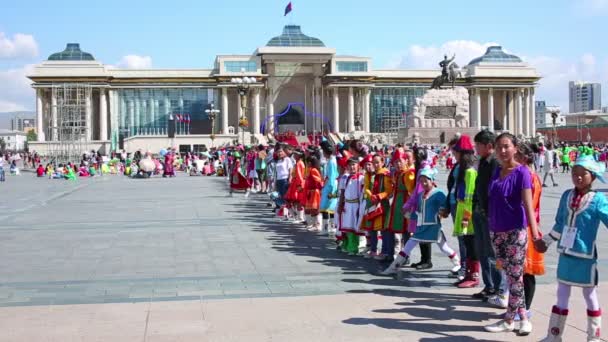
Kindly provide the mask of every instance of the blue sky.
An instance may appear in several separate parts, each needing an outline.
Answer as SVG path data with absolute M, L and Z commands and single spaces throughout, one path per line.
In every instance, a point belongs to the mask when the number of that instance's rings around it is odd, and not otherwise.
M 62 50 L 67 42 L 79 42 L 82 48 L 104 63 L 132 67 L 150 66 L 154 68 L 210 68 L 217 54 L 250 53 L 279 33 L 286 23 L 300 24 L 306 34 L 320 38 L 328 46 L 335 47 L 338 53 L 373 57 L 374 68 L 431 68 L 444 53 L 456 53 L 459 64 L 466 64 L 470 58 L 480 54 L 490 42 L 500 43 L 505 49 L 522 57 L 538 68 L 545 78 L 536 96 L 563 106 L 567 103 L 567 80 L 582 79 L 601 82 L 608 88 L 608 54 L 602 43 L 607 32 L 605 22 L 608 12 L 608 0 L 466 1 L 323 1 L 317 0 L 293 1 L 293 12 L 286 18 L 282 17 L 287 0 L 246 1 L 180 1 L 132 0 L 78 1 L 56 0 L 51 2 L 22 0 L 4 3 L 0 12 L 0 84 L 0 111 L 12 108 L 34 108 L 33 92 L 27 92 L 27 82 L 14 80 L 53 52 Z M 15 38 L 16 33 L 32 38 Z M 7 88 L 11 81 L 19 83 Z

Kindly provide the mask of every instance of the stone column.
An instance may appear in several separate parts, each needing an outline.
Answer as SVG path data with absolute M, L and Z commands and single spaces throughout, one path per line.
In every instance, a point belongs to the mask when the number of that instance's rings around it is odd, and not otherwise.
M 508 93 L 507 91 L 503 91 L 503 95 L 502 102 L 503 113 L 502 122 L 503 130 L 507 130 L 509 129 L 508 122 L 508 104 L 507 97 Z
M 523 111 L 522 115 L 523 119 L 523 133 L 526 137 L 530 135 L 530 120 L 529 113 L 530 115 L 529 100 L 529 90 L 528 88 L 524 88 L 523 90 L 522 88 L 523 94 Z
M 90 141 L 93 140 L 92 123 L 92 108 L 91 106 L 92 90 L 86 92 L 85 97 L 85 113 L 86 135 L 86 140 Z
M 253 123 L 253 134 L 260 134 L 260 90 L 258 89 L 254 89 L 254 104 Z
M 58 133 L 57 102 L 57 97 L 55 92 L 52 92 L 51 97 L 51 140 L 53 141 L 57 141 L 58 139 Z
M 136 135 L 140 134 L 141 128 L 142 119 L 141 116 L 141 107 L 139 98 L 136 98 L 135 101 L 135 127 L 134 127 Z
M 516 115 L 517 127 L 515 133 L 516 136 L 520 134 L 523 134 L 523 110 L 522 105 L 523 107 L 522 98 L 522 90 L 517 88 L 516 93 Z
M 269 133 L 274 134 L 275 132 L 274 103 L 273 100 L 273 93 L 271 88 L 268 88 L 266 92 L 266 127 L 266 133 Z
M 156 108 L 156 100 L 155 102 L 154 98 L 150 98 L 149 102 L 150 102 L 149 106 L 150 112 L 150 134 L 155 134 L 155 120 L 156 112 L 155 114 Z
M 530 134 L 533 138 L 536 134 L 536 125 L 535 104 L 535 90 L 534 88 L 530 88 L 530 103 L 529 101 L 530 115 L 531 119 L 530 120 L 531 129 Z
M 37 135 L 37 142 L 41 142 L 45 141 L 44 122 L 43 105 L 43 101 L 42 99 L 43 93 L 42 89 L 37 88 L 36 91 L 36 111 L 37 115 L 36 119 Z
M 135 133 L 135 116 L 134 101 L 129 99 L 128 103 L 129 123 L 129 136 L 133 136 Z
M 333 87 L 333 123 L 332 121 L 333 127 L 333 131 L 337 133 L 340 129 L 339 116 L 339 88 L 335 87 L 334 89 Z
M 102 88 L 100 90 L 100 134 L 99 136 L 101 141 L 105 141 L 108 139 L 107 130 L 107 109 L 106 90 Z
M 489 87 L 488 92 L 488 104 L 487 102 L 488 108 L 488 128 L 490 131 L 494 131 L 494 102 L 493 89 Z
M 354 123 L 354 99 L 353 88 L 349 86 L 348 91 L 348 132 L 352 132 L 355 130 Z
M 238 121 L 243 116 L 242 105 L 241 97 L 238 93 L 238 90 L 236 91 L 237 95 L 237 109 Z
M 480 89 L 475 89 L 474 97 L 475 105 L 475 115 L 476 129 L 481 130 L 481 93 Z
M 228 92 L 228 88 L 222 88 L 222 92 L 221 94 L 222 98 L 221 109 L 221 123 L 222 127 L 221 132 L 223 134 L 228 134 L 229 118 Z
M 366 133 L 370 133 L 370 121 L 371 123 L 370 107 L 371 89 L 366 87 L 364 97 L 364 108 L 363 112 L 364 120 L 364 126 L 363 128 Z

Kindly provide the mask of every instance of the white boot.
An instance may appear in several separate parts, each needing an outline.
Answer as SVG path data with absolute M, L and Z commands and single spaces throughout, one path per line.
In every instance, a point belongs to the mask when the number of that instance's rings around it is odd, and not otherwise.
M 359 244 L 358 248 L 359 252 L 358 254 L 362 256 L 368 251 L 366 250 L 367 244 L 367 237 L 365 236 L 361 236 L 359 240 Z
M 283 215 L 282 220 L 284 221 L 288 221 L 289 219 L 289 211 L 291 210 L 286 207 L 283 207 Z
M 323 232 L 323 218 L 321 214 L 319 214 L 316 216 L 315 231 L 321 233 Z
M 388 268 L 381 272 L 382 275 L 391 275 L 397 273 L 397 269 L 402 265 L 408 260 L 408 256 L 405 256 L 401 253 L 399 253 L 395 259 Z
M 306 228 L 309 229 L 313 226 L 313 224 L 312 217 L 310 215 L 306 214 L 305 217 Z
M 396 233 L 398 234 L 395 234 L 395 239 L 394 252 L 393 254 L 395 255 L 399 253 L 403 247 L 401 243 L 402 241 L 402 236 L 404 235 Z
M 450 260 L 453 265 L 453 266 L 450 271 L 451 271 L 452 274 L 458 274 L 458 272 L 461 268 L 460 259 L 459 255 L 456 253 L 454 253 L 451 257 L 450 255 Z
M 303 210 L 299 210 L 298 213 L 298 223 L 304 223 L 305 221 L 305 211 Z
M 557 307 L 558 306 L 553 306 L 552 312 L 550 318 L 547 336 L 540 342 L 561 342 L 564 330 L 568 312 L 568 310 L 563 310 Z
M 601 310 L 594 312 L 588 310 L 587 325 L 587 342 L 600 342 L 601 320 Z

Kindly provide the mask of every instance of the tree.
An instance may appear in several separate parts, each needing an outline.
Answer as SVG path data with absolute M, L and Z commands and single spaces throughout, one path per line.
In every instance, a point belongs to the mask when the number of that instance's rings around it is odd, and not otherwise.
M 5 143 L 4 138 L 0 138 L 0 152 L 4 152 L 6 147 L 6 141 Z
M 34 130 L 30 130 L 27 132 L 26 141 L 28 142 L 33 141 L 37 141 L 37 134 Z

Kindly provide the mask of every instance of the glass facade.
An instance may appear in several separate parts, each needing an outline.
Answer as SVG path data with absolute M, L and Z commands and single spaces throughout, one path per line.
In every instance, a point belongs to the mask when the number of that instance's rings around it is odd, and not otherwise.
M 211 102 L 218 104 L 218 90 L 211 88 L 181 88 L 177 89 L 170 88 L 166 89 L 121 89 L 117 91 L 117 104 L 116 102 L 118 130 L 117 134 L 120 138 L 124 138 L 135 135 L 166 135 L 169 116 L 173 115 L 176 119 L 178 114 L 190 118 L 190 122 L 176 122 L 176 134 L 198 134 L 192 128 L 197 127 L 197 123 L 207 121 L 208 117 L 205 111 Z M 216 127 L 220 120 L 215 120 Z
M 370 103 L 371 109 L 370 128 L 372 132 L 381 133 L 397 133 L 399 129 L 406 127 L 406 117 L 411 114 L 417 97 L 422 97 L 425 91 L 425 87 L 415 87 L 412 86 L 408 87 L 376 88 L 372 89 Z
M 338 72 L 367 72 L 367 62 L 344 61 L 343 61 L 337 61 L 336 64 L 336 68 Z
M 246 72 L 256 72 L 257 70 L 257 65 L 255 61 L 225 61 L 224 64 L 224 71 L 226 72 L 230 72 L 235 73 L 243 71 Z

